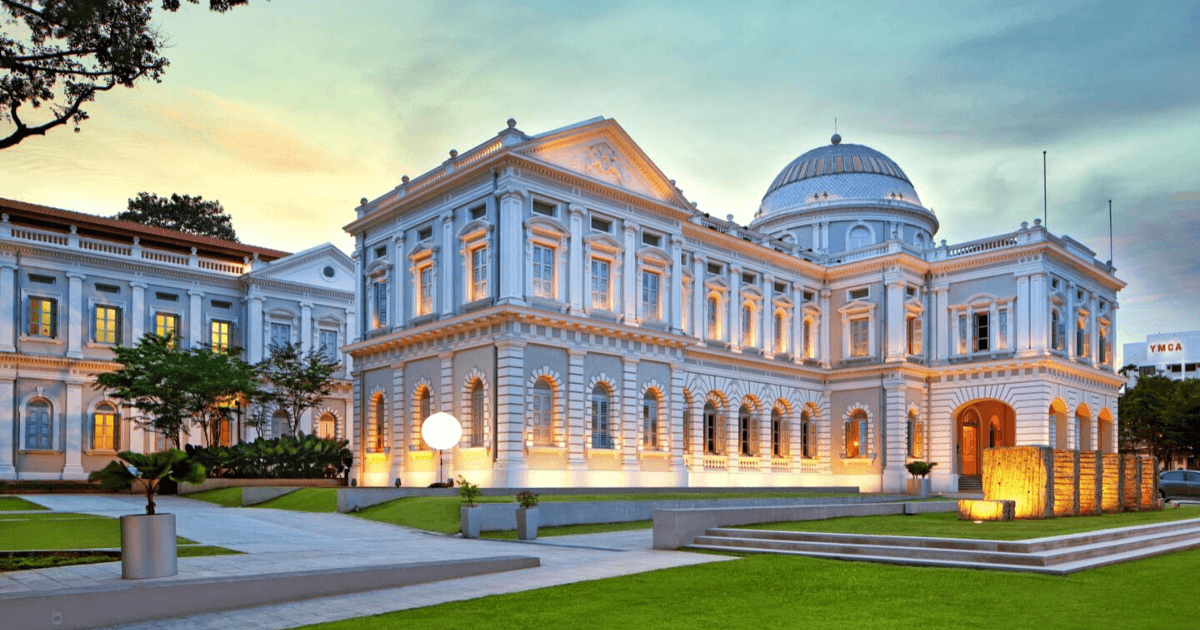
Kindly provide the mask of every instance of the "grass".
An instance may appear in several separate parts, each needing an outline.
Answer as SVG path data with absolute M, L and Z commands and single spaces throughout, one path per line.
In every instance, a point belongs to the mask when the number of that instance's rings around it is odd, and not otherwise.
M 242 487 L 230 487 L 182 495 L 183 498 L 194 499 L 211 503 L 227 507 L 240 507 L 242 503 Z
M 0 515 L 0 550 L 34 550 L 38 549 L 53 550 L 106 548 L 120 547 L 120 520 L 108 517 L 69 513 Z M 191 544 L 195 542 L 179 536 L 178 543 Z
M 741 529 L 753 529 L 935 537 L 1001 540 L 1018 540 L 1086 532 L 1102 529 L 1150 524 L 1190 518 L 1200 518 L 1200 506 L 1166 510 L 1050 519 L 976 523 L 958 520 L 956 513 L 943 513 L 906 516 L 883 516 L 849 517 L 811 521 L 803 521 L 740 526 Z
M 19 497 L 9 496 L 0 496 L 0 511 L 42 510 L 48 509 L 47 508 Z
M 460 530 L 459 509 L 462 504 L 460 499 L 455 497 L 410 497 L 395 500 L 366 508 L 351 514 L 357 517 L 430 531 L 450 534 Z M 541 503 L 566 502 L 618 501 L 729 499 L 734 498 L 808 498 L 850 496 L 858 496 L 849 494 L 798 492 L 765 492 L 711 493 L 671 493 L 653 494 L 645 493 L 540 495 Z M 516 496 L 487 496 L 477 499 L 477 503 L 516 503 Z M 593 531 L 619 531 L 612 526 L 625 524 L 609 524 L 596 527 L 610 527 Z M 637 529 L 647 527 L 642 525 L 627 529 Z M 263 507 L 275 507 L 264 503 Z
M 120 561 L 120 555 L 112 555 L 96 554 L 85 551 L 77 552 L 61 551 L 34 555 L 20 556 L 0 556 L 0 572 L 16 571 L 64 566 Z M 181 558 L 223 555 L 238 555 L 242 552 L 215 546 L 194 545 L 190 546 L 178 546 L 176 555 Z
M 274 499 L 256 505 L 252 507 L 311 512 L 331 513 L 337 511 L 337 501 L 336 488 L 303 488 Z
M 666 630 L 718 627 L 732 630 L 802 628 L 840 629 L 1041 628 L 1159 628 L 1189 625 L 1186 602 L 1200 598 L 1200 581 L 1188 578 L 1200 564 L 1200 549 L 1086 571 L 1065 577 L 1008 572 L 908 567 L 785 556 L 759 556 L 482 598 L 312 626 L 308 630 L 386 630 L 417 627 L 446 629 L 569 628 L 582 630 L 616 628 Z
M 537 532 L 538 538 L 572 535 L 648 529 L 652 528 L 652 521 L 638 521 L 618 523 L 588 524 L 550 527 L 539 527 Z M 480 533 L 482 538 L 517 540 L 517 533 L 514 529 L 510 531 L 497 531 Z

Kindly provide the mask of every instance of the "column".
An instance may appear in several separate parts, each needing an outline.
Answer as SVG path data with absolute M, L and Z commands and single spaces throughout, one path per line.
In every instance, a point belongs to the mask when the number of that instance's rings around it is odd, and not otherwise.
M 524 303 L 522 292 L 525 271 L 523 264 L 522 222 L 523 206 L 527 191 L 516 187 L 510 187 L 500 192 L 500 232 L 499 236 L 501 269 L 500 280 L 500 303 Z
M 118 450 L 129 450 L 140 453 L 147 453 L 145 438 L 146 430 L 130 417 L 123 417 L 119 422 L 128 427 L 128 444 L 124 445 L 124 448 L 118 443 Z
M 704 432 L 704 410 L 706 393 L 695 391 L 696 397 L 692 402 L 691 411 L 691 432 L 690 441 L 692 452 L 692 457 L 689 463 L 698 470 L 702 470 L 705 449 Z
M 1099 331 L 1100 327 L 1099 318 L 1100 315 L 1098 298 L 1094 290 L 1088 302 L 1088 309 L 1091 313 L 1090 318 L 1090 329 L 1088 333 L 1090 336 L 1090 362 L 1092 366 L 1098 368 L 1100 367 L 1099 356 Z M 1098 419 L 1094 419 L 1093 421 L 1098 428 Z
M 497 357 L 497 421 L 496 458 L 492 485 L 503 487 L 516 487 L 524 485 L 525 460 L 523 427 L 524 421 L 523 407 L 524 393 L 524 343 L 510 340 L 501 340 L 496 343 Z
M 774 294 L 774 277 L 768 273 L 763 275 L 763 301 L 761 310 L 759 339 L 763 354 L 767 358 L 772 358 L 776 342 L 774 338 L 775 332 L 773 324 L 774 316 L 773 298 Z
M 1043 273 L 1035 273 L 1030 276 L 1030 297 L 1029 304 L 1030 316 L 1029 320 L 1030 334 L 1030 351 L 1037 354 L 1045 354 L 1050 347 L 1049 343 L 1050 337 L 1048 320 L 1049 298 L 1047 291 L 1047 275 Z
M 760 470 L 765 473 L 770 473 L 772 469 L 773 454 L 772 449 L 772 432 L 771 419 L 773 407 L 773 401 L 763 401 L 763 409 L 751 412 L 758 416 L 758 425 L 759 433 L 757 437 L 758 443 L 758 453 L 760 461 Z
M 189 290 L 188 293 L 190 300 L 190 304 L 188 320 L 188 328 L 189 332 L 188 343 L 193 347 L 198 347 L 209 342 L 203 335 L 202 306 L 202 299 L 205 295 L 203 291 Z M 261 316 L 259 319 L 261 326 Z
M 904 362 L 907 353 L 905 329 L 906 321 L 906 316 L 904 304 L 904 282 L 899 272 L 887 272 L 884 277 L 886 289 L 886 362 Z
M 693 314 L 692 318 L 694 335 L 703 345 L 707 329 L 707 322 L 704 312 L 704 307 L 706 300 L 705 280 L 706 274 L 706 258 L 698 253 L 693 256 Z
M 951 334 L 950 328 L 948 298 L 948 286 L 938 286 L 933 289 L 935 300 L 934 309 L 934 331 L 930 336 L 935 344 L 935 360 L 939 362 L 948 360 Z
M 302 352 L 307 353 L 313 349 L 312 328 L 312 312 L 313 304 L 310 302 L 301 302 L 300 342 Z
M 346 311 L 346 322 L 342 332 L 341 343 L 345 345 L 356 342 L 359 336 L 358 327 L 358 320 L 355 312 L 352 308 L 351 310 Z M 350 378 L 354 371 L 353 358 L 349 353 L 344 353 L 342 358 L 345 368 L 344 367 L 345 378 Z
M 999 307 L 994 301 L 989 308 L 989 328 L 988 332 L 990 337 L 988 346 L 990 351 L 994 356 L 999 346 L 999 321 L 998 317 Z
M 15 420 L 17 416 L 15 396 L 15 385 L 16 371 L 5 370 L 0 373 L 0 479 L 12 480 L 16 479 L 15 461 L 14 456 L 17 449 L 13 441 Z
M 366 281 L 363 271 L 363 260 L 362 241 L 361 236 L 356 238 L 356 248 L 352 255 L 352 259 L 354 264 L 355 284 L 355 312 L 360 313 L 364 315 L 370 311 L 366 308 L 367 293 L 366 288 Z M 355 320 L 355 325 L 365 328 L 366 324 L 364 321 Z M 358 339 L 348 337 L 347 342 L 355 341 Z M 394 269 L 392 274 L 395 275 Z
M 264 323 L 263 316 L 263 298 L 256 294 L 251 294 L 248 298 L 248 363 L 256 364 L 263 360 L 264 347 L 263 328 Z
M 583 224 L 585 208 L 577 204 L 570 204 L 569 208 L 570 218 L 570 227 L 568 261 L 568 288 L 570 312 L 576 315 L 584 315 L 584 298 L 585 294 L 584 285 L 584 229 Z
M 640 417 L 641 401 L 637 386 L 637 373 L 638 359 L 624 354 L 622 358 L 623 364 L 623 371 L 621 383 L 622 388 L 620 406 L 620 430 L 612 432 L 620 441 L 619 447 L 621 451 L 623 468 L 628 472 L 635 472 L 638 468 L 638 449 L 641 445 L 638 439 Z
M 450 315 L 454 310 L 455 293 L 454 289 L 457 284 L 455 280 L 458 256 L 454 254 L 459 250 L 455 247 L 453 230 L 454 226 L 453 215 L 442 218 L 443 242 L 436 277 L 438 281 L 440 292 L 440 305 L 439 312 L 444 316 Z M 465 287 L 465 277 L 462 282 Z
M 676 486 L 683 487 L 687 485 L 687 472 L 683 449 L 684 437 L 683 432 L 684 414 L 688 413 L 683 392 L 685 372 L 679 365 L 680 361 L 670 364 L 670 393 L 669 404 L 663 412 L 668 414 L 667 420 L 669 428 L 668 437 L 671 453 L 671 468 L 674 474 Z
M 140 282 L 131 282 L 132 294 L 132 298 L 131 311 L 129 315 L 129 319 L 131 326 L 131 337 L 129 344 L 136 344 L 146 332 L 146 327 L 147 315 L 145 311 L 145 291 L 147 284 Z
M 583 391 L 586 385 L 584 381 L 584 358 L 586 353 L 570 342 L 567 346 L 568 358 L 568 368 L 566 388 L 566 416 L 563 420 L 568 436 L 568 465 L 574 483 L 580 484 L 584 483 L 583 475 L 587 465 L 584 457 L 585 447 L 585 434 L 586 402 L 589 392 Z
M 392 238 L 393 245 L 392 249 L 393 255 L 392 268 L 388 276 L 390 286 L 391 302 L 388 306 L 388 320 L 386 324 L 389 328 L 400 328 L 405 326 L 411 311 L 404 301 L 407 289 L 413 281 L 410 274 L 405 255 L 406 243 L 402 234 Z M 371 308 L 366 308 L 365 313 L 369 317 L 371 312 Z
M 67 274 L 69 284 L 68 295 L 68 327 L 67 334 L 68 346 L 67 357 L 72 358 L 82 358 L 82 342 L 88 333 L 85 324 L 85 316 L 82 292 L 82 282 L 85 276 L 74 271 Z
M 410 421 L 411 415 L 407 403 L 407 391 L 405 383 L 405 366 L 401 361 L 392 366 L 392 386 L 389 403 L 386 407 L 388 415 L 387 425 L 391 430 L 386 446 L 390 447 L 388 455 L 390 459 L 388 477 L 384 480 L 385 484 L 394 483 L 394 479 L 401 478 L 410 484 L 414 483 L 412 475 L 406 476 L 410 447 L 416 438 L 410 435 Z M 362 393 L 364 405 L 360 414 L 364 422 L 370 422 L 370 392 L 365 391 Z M 364 423 L 363 437 L 369 436 L 369 430 Z
M 636 262 L 636 238 L 638 226 L 626 220 L 624 225 L 623 284 L 622 298 L 624 307 L 624 322 L 629 325 L 637 325 L 638 321 L 639 292 L 637 288 L 639 280 L 638 275 L 638 266 Z
M 820 225 L 821 225 L 821 248 L 827 251 L 830 249 L 829 238 L 829 221 L 822 221 Z
M 792 337 L 791 342 L 793 361 L 798 364 L 804 363 L 804 350 L 805 346 L 804 331 L 804 323 L 805 313 L 803 308 L 804 302 L 804 287 L 796 283 L 793 287 L 793 302 L 794 304 L 792 316 Z
M 462 410 L 455 410 L 453 402 L 456 392 L 453 369 L 454 365 L 454 351 L 447 351 L 439 354 L 441 365 L 440 384 L 438 388 L 439 400 L 436 411 L 449 413 L 458 419 L 462 419 Z M 445 477 L 437 481 L 443 481 L 454 478 L 457 473 L 454 469 L 453 449 L 437 451 L 440 462 L 434 462 L 440 467 L 434 474 L 442 473 Z
M 68 380 L 66 384 L 66 404 L 62 415 L 65 441 L 65 463 L 62 473 L 62 479 L 86 479 L 86 474 L 81 467 L 81 459 L 83 443 L 83 435 L 84 415 L 82 389 L 85 381 L 79 380 Z
M 666 272 L 670 274 L 670 304 L 669 319 L 671 332 L 683 334 L 682 317 L 683 308 L 687 308 L 682 304 L 683 284 L 683 266 L 681 260 L 681 238 L 677 236 L 671 236 L 670 250 L 669 250 L 672 261 Z
M 0 352 L 15 352 L 16 348 L 15 342 L 20 301 L 16 294 L 15 281 L 15 276 L 17 268 L 15 258 L 6 258 L 0 261 L 0 305 Z M 0 459 L 0 475 L 4 474 L 2 468 L 4 463 Z
M 730 344 L 731 352 L 741 352 L 741 311 L 740 288 L 742 269 L 738 266 L 730 265 L 730 291 L 729 298 L 726 337 Z
M 830 302 L 832 291 L 828 288 L 824 288 L 820 290 L 821 310 L 821 320 L 818 337 L 819 341 L 819 355 L 821 367 L 828 368 L 831 366 L 830 341 L 833 324 L 833 315 L 830 310 Z
M 1015 310 L 1012 316 L 1011 326 L 1015 327 L 1016 333 L 1016 349 L 1017 356 L 1021 356 L 1028 351 L 1030 344 L 1030 279 L 1028 275 L 1017 276 L 1017 290 Z
M 1067 358 L 1073 360 L 1077 357 L 1076 334 L 1077 304 L 1075 299 L 1076 285 L 1070 282 L 1064 282 L 1064 290 L 1066 294 L 1066 304 L 1064 316 L 1066 334 L 1064 340 Z
M 880 419 L 880 428 L 886 437 L 883 444 L 876 440 L 873 452 L 882 452 L 884 460 L 883 479 L 883 492 L 905 492 L 908 474 L 905 468 L 907 452 L 907 415 L 905 407 L 905 381 L 901 378 L 889 378 L 884 383 L 886 408 Z

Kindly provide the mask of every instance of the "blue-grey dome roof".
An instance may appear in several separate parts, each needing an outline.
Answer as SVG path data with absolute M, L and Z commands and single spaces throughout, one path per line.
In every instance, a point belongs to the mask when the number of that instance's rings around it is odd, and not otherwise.
M 790 183 L 821 176 L 848 173 L 870 173 L 884 175 L 895 178 L 912 185 L 906 174 L 893 160 L 878 151 L 862 145 L 837 143 L 824 146 L 808 151 L 794 160 L 781 171 L 767 191 L 765 196 Z

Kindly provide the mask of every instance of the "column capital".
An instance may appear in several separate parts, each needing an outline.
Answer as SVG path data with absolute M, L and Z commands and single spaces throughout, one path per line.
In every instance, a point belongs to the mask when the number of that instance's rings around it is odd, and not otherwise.
M 189 289 L 187 293 L 191 297 L 197 297 L 202 298 L 206 295 L 205 292 L 197 290 L 191 290 Z
M 632 222 L 627 220 L 624 224 L 624 231 L 627 233 L 635 233 L 639 227 L 638 224 Z
M 75 280 L 83 280 L 87 278 L 86 274 L 79 272 L 74 271 L 70 271 L 65 274 L 68 279 Z
M 133 281 L 129 283 L 131 287 L 137 289 L 145 289 L 149 286 L 147 283 L 139 281 Z
M 261 294 L 255 293 L 247 295 L 247 299 L 253 302 L 263 303 L 265 299 Z M 203 295 L 201 292 L 201 298 Z M 191 293 L 189 291 L 189 296 Z
M 576 203 L 572 203 L 568 205 L 568 209 L 569 213 L 573 216 L 577 216 L 581 217 L 586 211 L 585 206 Z
M 311 309 L 314 307 L 314 303 L 310 301 L 302 301 L 298 304 L 300 305 L 302 309 Z
M 507 199 L 512 198 L 522 201 L 529 196 L 529 192 L 527 188 L 510 182 L 501 186 L 497 191 L 497 195 L 502 201 Z

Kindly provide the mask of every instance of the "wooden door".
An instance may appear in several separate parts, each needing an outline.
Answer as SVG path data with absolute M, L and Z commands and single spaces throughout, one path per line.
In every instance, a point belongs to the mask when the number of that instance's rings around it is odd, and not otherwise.
M 971 425 L 963 425 L 962 430 L 961 455 L 962 463 L 961 475 L 977 475 L 981 474 L 979 464 L 978 431 L 978 427 Z

